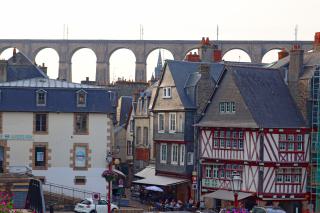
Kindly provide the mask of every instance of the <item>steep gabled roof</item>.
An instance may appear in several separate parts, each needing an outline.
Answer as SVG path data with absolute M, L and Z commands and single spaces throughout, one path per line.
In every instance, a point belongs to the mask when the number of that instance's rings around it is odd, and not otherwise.
M 39 78 L 48 78 L 46 74 L 44 74 L 42 70 L 35 65 L 24 55 L 20 52 L 16 53 L 15 60 L 12 56 L 8 61 L 7 72 L 7 81 L 15 81 L 24 79 Z
M 121 99 L 121 106 L 120 113 L 119 126 L 121 126 L 126 125 L 126 124 L 129 119 L 132 107 L 132 100 L 133 100 L 131 96 L 122 96 Z
M 173 78 L 177 90 L 182 103 L 184 106 L 184 108 L 194 108 L 196 107 L 192 101 L 190 99 L 187 94 L 185 89 L 187 86 L 196 85 L 200 78 L 199 77 L 196 73 L 198 72 L 201 64 L 205 63 L 210 65 L 210 74 L 212 78 L 212 80 L 216 82 L 219 78 L 223 71 L 224 64 L 220 63 L 193 62 L 185 61 L 166 60 L 166 65 L 168 66 Z
M 292 97 L 287 86 L 284 81 L 279 70 L 254 67 L 230 66 L 226 68 L 232 72 L 237 86 L 249 110 L 259 127 L 266 128 L 297 128 L 306 126 L 305 122 Z

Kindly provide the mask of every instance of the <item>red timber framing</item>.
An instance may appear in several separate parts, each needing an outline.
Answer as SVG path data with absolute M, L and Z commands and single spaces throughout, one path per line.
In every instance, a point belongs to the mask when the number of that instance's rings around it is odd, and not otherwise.
M 298 199 L 304 198 L 307 194 L 306 190 L 310 153 L 310 129 L 305 128 L 295 129 L 257 129 L 235 128 L 200 128 L 200 133 L 199 137 L 200 145 L 200 160 L 202 172 L 202 188 L 205 191 L 213 191 L 217 189 L 231 189 L 231 177 L 232 171 L 237 171 L 241 174 L 243 182 L 242 187 L 242 191 L 256 193 L 258 197 L 262 199 L 266 198 L 275 200 L 291 198 Z

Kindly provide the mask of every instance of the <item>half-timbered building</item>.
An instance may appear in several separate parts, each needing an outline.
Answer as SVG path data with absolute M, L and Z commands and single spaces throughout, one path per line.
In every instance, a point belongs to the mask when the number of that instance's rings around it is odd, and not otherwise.
M 279 205 L 291 212 L 297 207 L 302 209 L 302 203 L 306 207 L 307 189 L 307 181 L 310 153 L 310 131 L 290 92 L 285 79 L 286 73 L 276 69 L 269 69 L 260 67 L 238 66 L 226 66 L 214 90 L 210 101 L 205 110 L 205 114 L 197 125 L 199 131 L 200 181 L 201 193 L 206 197 L 214 198 L 215 203 L 218 207 L 228 205 L 228 201 L 233 201 L 233 197 L 228 196 L 231 186 L 231 179 L 234 172 L 240 173 L 242 180 L 242 186 L 239 196 L 245 206 L 249 208 L 256 204 L 263 205 Z

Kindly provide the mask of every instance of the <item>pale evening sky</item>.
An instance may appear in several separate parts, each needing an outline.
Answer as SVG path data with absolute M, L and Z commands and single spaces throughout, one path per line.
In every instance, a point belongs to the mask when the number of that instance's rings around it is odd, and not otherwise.
M 92 0 L 88 1 L 80 0 L 57 0 L 53 1 L 43 0 L 20 0 L 10 1 L 1 1 L 1 18 L 2 16 L 0 39 L 63 39 L 63 25 L 67 24 L 69 28 L 69 39 L 139 39 L 139 27 L 141 23 L 144 28 L 144 39 L 190 39 L 195 40 L 205 36 L 216 40 L 216 26 L 219 25 L 219 39 L 224 40 L 294 40 L 294 30 L 296 23 L 298 27 L 298 40 L 312 40 L 315 32 L 320 31 L 319 12 L 320 4 L 319 0 L 229 0 L 163 0 L 159 1 L 151 0 Z M 88 75 L 92 80 L 95 75 L 95 56 L 88 50 L 81 50 L 73 57 L 73 80 L 78 81 Z M 133 79 L 135 58 L 124 50 L 120 50 L 111 57 L 111 80 L 119 76 L 119 72 L 124 73 L 125 77 Z M 49 77 L 56 77 L 58 56 L 50 49 L 39 53 L 36 59 L 38 63 L 46 62 L 49 67 Z M 148 61 L 148 76 L 150 76 L 156 61 L 157 52 L 153 52 Z M 169 54 L 164 51 L 165 58 L 170 58 Z M 0 57 L 7 57 L 8 53 L 3 53 Z

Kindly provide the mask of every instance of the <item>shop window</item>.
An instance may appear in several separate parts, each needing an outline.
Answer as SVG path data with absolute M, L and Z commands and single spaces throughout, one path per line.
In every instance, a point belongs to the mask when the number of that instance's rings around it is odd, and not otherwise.
M 47 134 L 48 132 L 48 114 L 46 113 L 35 113 L 34 116 L 34 133 L 39 134 Z
M 77 107 L 85 107 L 87 104 L 87 92 L 83 90 L 80 90 L 76 92 L 77 102 Z
M 86 177 L 84 176 L 75 176 L 74 181 L 75 185 L 85 185 L 86 183 Z
M 88 134 L 88 113 L 75 113 L 74 116 L 74 134 Z

